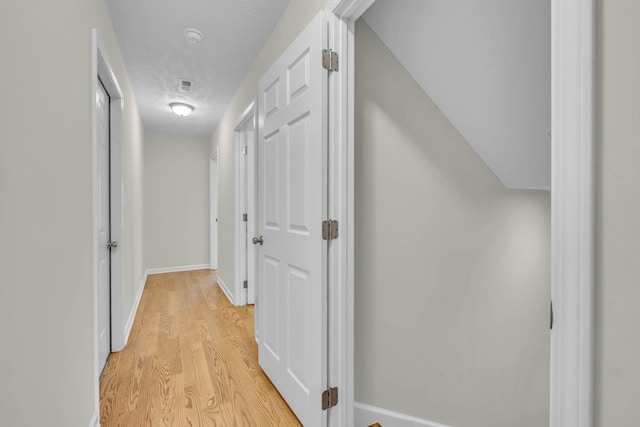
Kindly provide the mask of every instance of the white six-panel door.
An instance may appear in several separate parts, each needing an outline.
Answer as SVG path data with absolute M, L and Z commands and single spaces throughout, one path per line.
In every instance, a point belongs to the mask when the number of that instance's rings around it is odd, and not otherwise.
M 98 352 L 100 373 L 103 370 L 111 350 L 111 322 L 110 315 L 111 311 L 110 302 L 111 263 L 110 250 L 107 246 L 110 240 L 110 119 L 109 115 L 110 105 L 110 99 L 102 84 L 99 81 L 96 95 L 97 121 L 98 177 L 98 237 L 97 241 L 98 269 Z
M 327 44 L 326 18 L 322 12 L 306 28 L 259 81 L 258 178 L 258 232 L 265 242 L 258 248 L 258 320 L 260 333 L 259 360 L 261 366 L 304 426 L 311 427 L 326 425 L 326 411 L 321 410 L 321 395 L 327 386 L 327 242 L 322 240 L 321 231 L 327 212 L 327 97 L 328 71 L 322 68 L 322 50 Z

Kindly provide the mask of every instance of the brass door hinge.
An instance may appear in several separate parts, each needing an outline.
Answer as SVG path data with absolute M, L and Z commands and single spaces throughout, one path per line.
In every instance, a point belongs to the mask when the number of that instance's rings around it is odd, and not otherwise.
M 322 236 L 323 240 L 333 240 L 338 238 L 338 220 L 326 220 L 322 222 Z
M 338 387 L 334 387 L 326 390 L 322 393 L 322 410 L 326 410 L 330 408 L 335 407 L 338 403 Z

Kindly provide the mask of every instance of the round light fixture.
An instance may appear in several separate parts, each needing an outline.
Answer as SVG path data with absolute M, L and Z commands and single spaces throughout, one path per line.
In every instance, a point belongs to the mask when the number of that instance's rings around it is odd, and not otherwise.
M 169 105 L 174 114 L 179 115 L 177 116 L 184 117 L 189 116 L 193 112 L 194 108 L 193 106 L 185 103 L 177 102 L 173 102 L 175 103 L 170 103 Z
M 202 32 L 196 29 L 192 28 L 186 28 L 184 31 L 185 36 L 188 42 L 188 43 L 193 45 L 198 44 L 202 41 L 204 37 Z

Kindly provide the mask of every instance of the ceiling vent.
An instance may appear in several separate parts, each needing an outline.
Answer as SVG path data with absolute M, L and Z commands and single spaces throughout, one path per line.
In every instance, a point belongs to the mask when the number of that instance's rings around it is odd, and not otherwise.
M 178 86 L 179 91 L 184 92 L 191 92 L 192 90 L 192 82 L 187 80 L 181 79 L 179 79 L 179 88 Z

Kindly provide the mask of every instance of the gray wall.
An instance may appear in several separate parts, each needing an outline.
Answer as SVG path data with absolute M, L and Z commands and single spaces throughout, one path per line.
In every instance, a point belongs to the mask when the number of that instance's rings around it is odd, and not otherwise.
M 105 3 L 101 0 L 62 0 L 54 2 L 4 2 L 0 16 L 0 51 L 3 57 L 0 72 L 0 91 L 4 101 L 0 106 L 0 240 L 0 365 L 4 368 L 0 387 L 0 412 L 3 425 L 27 427 L 44 425 L 56 427 L 88 426 L 93 413 L 95 388 L 93 310 L 93 222 L 91 120 L 95 96 L 91 89 L 92 69 L 91 28 L 98 28 L 102 44 L 111 63 L 125 97 L 123 157 L 125 228 L 121 249 L 124 256 L 123 324 L 127 322 L 142 275 L 142 126 Z
M 633 0 L 597 0 L 597 105 L 596 204 L 596 396 L 596 427 L 629 426 L 639 424 L 640 412 L 638 385 L 640 381 L 640 342 L 638 331 L 640 323 L 640 143 L 640 50 L 637 45 L 640 38 L 640 2 Z
M 212 150 L 219 149 L 219 211 L 218 264 L 219 276 L 229 288 L 233 288 L 235 282 L 240 279 L 235 277 L 235 250 L 233 234 L 234 186 L 233 130 L 237 119 L 248 106 L 258 96 L 258 82 L 264 73 L 291 42 L 305 27 L 318 12 L 324 8 L 327 0 L 291 0 L 284 13 L 244 80 L 225 113 L 212 137 Z
M 158 133 L 145 132 L 144 165 L 144 263 L 146 269 L 209 264 L 209 163 L 210 145 L 208 139 L 192 137 L 188 138 Z
M 507 190 L 364 21 L 356 23 L 356 65 L 355 286 L 355 401 L 458 427 L 539 426 L 548 425 L 549 373 L 549 341 L 548 318 L 550 291 L 550 200 L 548 191 Z

